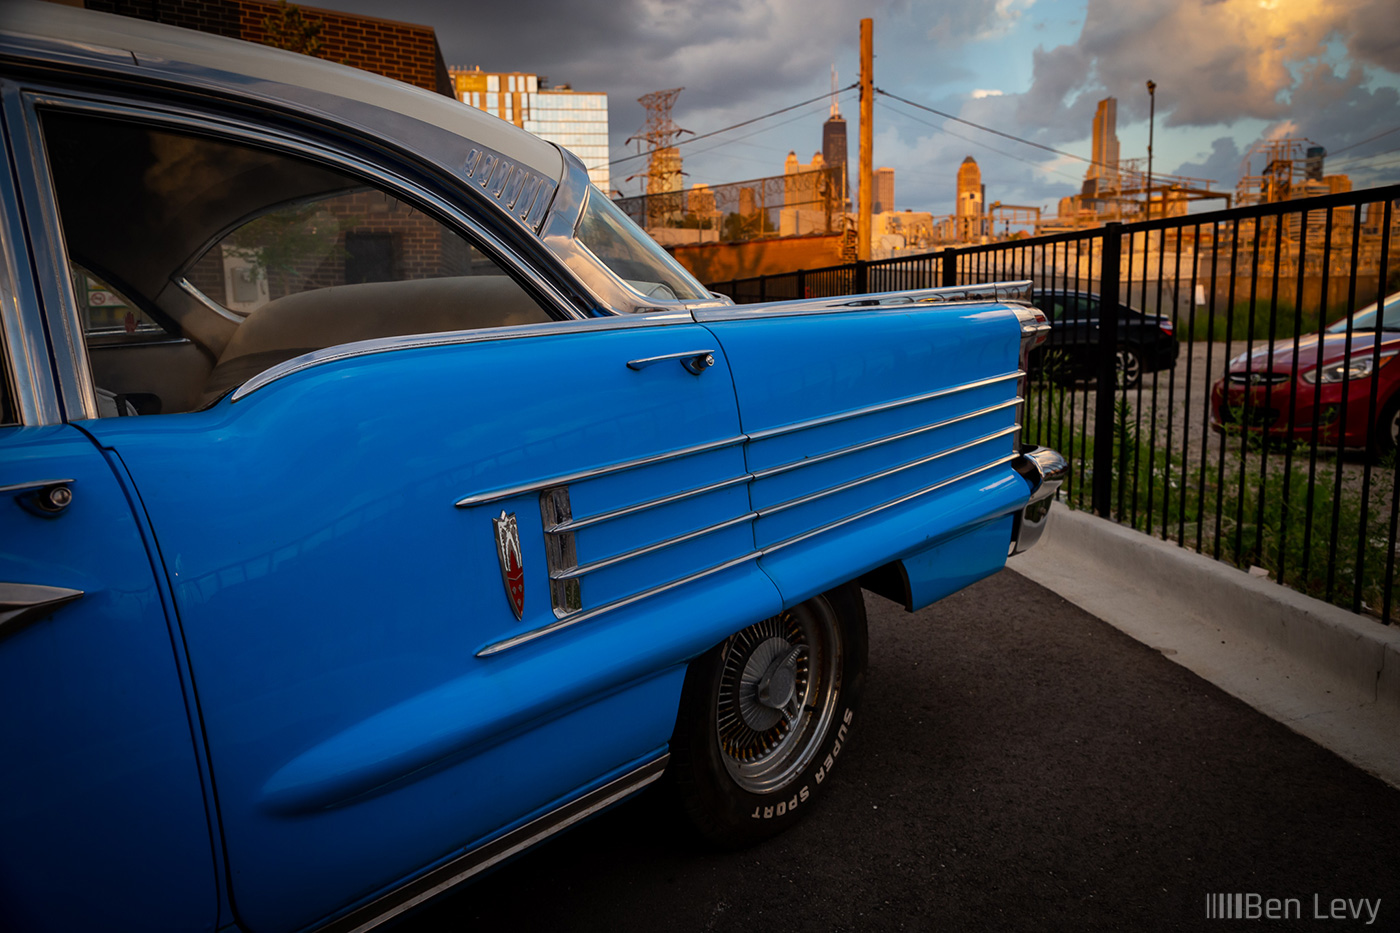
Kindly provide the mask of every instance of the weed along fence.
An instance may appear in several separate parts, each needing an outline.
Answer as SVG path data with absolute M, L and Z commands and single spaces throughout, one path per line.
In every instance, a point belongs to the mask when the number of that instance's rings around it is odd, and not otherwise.
M 1273 203 L 895 258 L 710 284 L 741 303 L 1028 279 L 1055 326 L 1048 341 L 1033 353 L 1024 417 L 1027 441 L 1054 447 L 1072 460 L 1072 474 L 1060 492 L 1061 500 L 1388 623 L 1400 618 L 1396 574 L 1400 497 L 1396 496 L 1400 407 L 1400 210 L 1400 185 Z

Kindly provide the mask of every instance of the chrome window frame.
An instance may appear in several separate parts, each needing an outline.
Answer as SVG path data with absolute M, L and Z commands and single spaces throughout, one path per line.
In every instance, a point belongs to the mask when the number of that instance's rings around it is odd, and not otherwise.
M 40 110 L 54 109 L 136 122 L 250 145 L 320 164 L 360 178 L 393 194 L 479 245 L 510 276 L 524 282 L 562 318 L 558 324 L 589 318 L 559 285 L 541 273 L 515 249 L 469 213 L 473 205 L 451 201 L 379 163 L 368 161 L 322 141 L 172 104 L 149 101 L 118 92 L 107 96 L 45 84 L 27 85 L 22 89 L 8 82 L 4 86 L 4 113 L 11 126 L 17 155 L 22 145 L 28 158 L 15 158 L 26 212 L 31 218 L 36 265 L 49 273 L 37 284 L 44 297 L 50 329 L 61 327 L 66 348 L 54 346 L 60 404 L 58 420 L 85 420 L 99 417 L 90 360 L 79 312 L 42 132 Z M 171 270 L 177 287 L 184 269 Z
M 33 280 L 17 260 L 15 245 L 25 243 L 21 221 L 21 208 L 10 170 L 11 154 L 8 142 L 4 140 L 0 160 L 0 354 L 0 378 L 7 383 L 16 420 L 0 427 L 19 425 L 32 426 L 60 423 L 63 418 L 52 379 L 40 305 Z M 10 87 L 7 82 L 0 86 L 0 95 L 7 95 Z
M 727 298 L 661 300 L 643 295 L 628 284 L 575 237 L 574 233 L 585 208 L 591 184 L 587 169 L 577 156 L 560 146 L 565 168 L 561 183 L 540 232 L 540 239 L 571 271 L 604 312 L 630 314 L 663 311 L 690 311 L 695 309 L 725 307 L 733 303 Z

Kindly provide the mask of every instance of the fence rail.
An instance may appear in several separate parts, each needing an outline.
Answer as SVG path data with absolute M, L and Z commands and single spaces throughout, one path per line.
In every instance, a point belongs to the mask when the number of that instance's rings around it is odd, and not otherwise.
M 1400 184 L 1373 189 L 1060 234 L 711 284 L 740 303 L 1030 279 L 1039 304 L 1056 322 L 1049 342 L 1034 352 L 1023 418 L 1028 439 L 1061 450 L 1072 462 L 1071 476 L 1059 495 L 1069 503 L 1389 623 L 1400 615 L 1395 571 L 1400 505 L 1395 447 L 1400 437 L 1400 361 L 1400 278 L 1394 244 L 1400 231 Z

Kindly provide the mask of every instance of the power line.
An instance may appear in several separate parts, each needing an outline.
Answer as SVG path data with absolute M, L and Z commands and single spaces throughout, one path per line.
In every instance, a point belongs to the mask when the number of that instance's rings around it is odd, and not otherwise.
M 1040 171 L 1061 176 L 1077 183 L 1080 179 L 1076 177 L 1033 161 L 998 149 L 985 143 L 952 131 L 890 106 L 889 111 L 906 119 L 934 129 L 973 145 L 977 146 L 1004 157 L 1013 159 L 1028 165 Z
M 828 100 L 831 96 L 829 91 L 816 97 L 713 131 L 693 136 L 685 140 L 676 142 L 675 146 L 687 145 L 696 141 L 731 131 L 792 110 L 809 105 L 817 101 Z M 609 166 L 615 165 L 625 161 L 650 155 L 654 150 L 648 150 L 610 161 Z M 855 89 L 859 86 L 854 83 L 839 90 L 838 94 Z
M 1381 138 L 1395 132 L 1400 131 L 1400 126 L 1396 126 L 1368 138 L 1328 153 L 1329 157 L 1337 155 L 1341 153 Z
M 906 104 L 931 113 L 940 117 L 970 126 L 976 129 L 1058 155 L 1081 161 L 1114 171 L 1115 166 L 1062 150 L 970 121 L 909 100 L 877 87 L 874 89 L 876 94 L 887 96 Z

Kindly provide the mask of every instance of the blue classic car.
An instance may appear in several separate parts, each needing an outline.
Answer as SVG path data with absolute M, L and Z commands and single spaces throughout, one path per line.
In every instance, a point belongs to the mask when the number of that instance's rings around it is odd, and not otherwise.
M 1048 329 L 1023 283 L 738 307 L 706 291 L 593 187 L 574 156 L 456 101 L 308 57 L 63 6 L 6 4 L 0 12 L 0 87 L 5 165 L 0 181 L 0 928 L 7 930 L 362 930 L 394 916 L 664 776 L 702 835 L 728 845 L 763 838 L 815 807 L 853 730 L 867 655 L 861 586 L 918 608 L 993 572 L 1038 534 L 1064 465 L 1054 452 L 1020 446 L 1020 391 L 1027 351 Z

